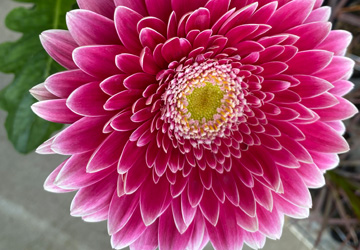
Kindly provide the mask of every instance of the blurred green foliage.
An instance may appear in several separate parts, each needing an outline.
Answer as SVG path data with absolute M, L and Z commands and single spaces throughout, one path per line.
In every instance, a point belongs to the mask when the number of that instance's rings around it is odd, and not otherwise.
M 15 0 L 18 2 L 34 4 L 31 8 L 20 7 L 12 10 L 6 17 L 5 24 L 10 30 L 22 33 L 22 37 L 18 40 L 13 42 L 7 42 L 0 44 L 0 72 L 15 74 L 14 80 L 6 87 L 0 91 L 0 108 L 8 112 L 8 114 L 5 125 L 7 131 L 8 137 L 18 151 L 22 153 L 27 153 L 33 150 L 44 141 L 49 138 L 52 133 L 62 128 L 62 124 L 56 124 L 48 122 L 38 117 L 31 111 L 30 106 L 36 101 L 29 93 L 29 89 L 38 84 L 43 82 L 49 75 L 63 70 L 63 68 L 49 57 L 40 43 L 39 36 L 42 31 L 50 29 L 66 29 L 65 16 L 66 12 L 76 7 L 76 0 Z

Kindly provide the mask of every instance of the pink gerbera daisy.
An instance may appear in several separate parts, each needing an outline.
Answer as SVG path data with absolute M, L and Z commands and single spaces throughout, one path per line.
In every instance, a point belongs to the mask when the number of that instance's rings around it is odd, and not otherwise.
M 324 185 L 323 172 L 338 165 L 338 154 L 348 150 L 348 145 L 341 135 L 344 131 L 342 120 L 350 117 L 357 112 L 354 106 L 341 97 L 351 89 L 352 85 L 348 80 L 354 63 L 343 56 L 352 36 L 346 31 L 331 31 L 330 7 L 321 7 L 321 0 L 77 0 L 81 9 L 69 12 L 67 18 L 68 30 L 49 30 L 40 35 L 43 45 L 50 56 L 69 70 L 50 76 L 45 82 L 32 89 L 32 94 L 41 101 L 32 106 L 35 113 L 48 121 L 72 124 L 39 147 L 37 153 L 71 155 L 68 159 L 53 171 L 45 182 L 45 189 L 54 192 L 67 192 L 78 190 L 71 205 L 71 214 L 87 221 L 107 220 L 112 246 L 117 249 L 129 246 L 133 250 L 202 249 L 210 240 L 215 249 L 241 249 L 243 242 L 254 248 L 264 247 L 266 237 L 279 239 L 285 215 L 297 218 L 307 217 L 312 203 L 308 189 Z

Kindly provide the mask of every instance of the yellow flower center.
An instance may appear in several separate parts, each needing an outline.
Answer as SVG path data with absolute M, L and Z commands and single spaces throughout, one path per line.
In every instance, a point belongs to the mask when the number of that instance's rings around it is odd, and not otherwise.
M 191 115 L 190 119 L 201 121 L 204 117 L 208 121 L 213 119 L 213 116 L 218 113 L 217 109 L 221 107 L 221 101 L 224 97 L 224 93 L 218 85 L 214 85 L 208 82 L 207 82 L 205 86 L 195 88 L 192 93 L 186 96 L 188 103 L 187 109 Z

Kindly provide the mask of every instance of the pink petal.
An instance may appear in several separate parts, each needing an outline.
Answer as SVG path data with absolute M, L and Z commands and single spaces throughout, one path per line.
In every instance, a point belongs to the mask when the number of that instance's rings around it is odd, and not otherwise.
M 147 228 L 144 224 L 141 219 L 140 210 L 141 209 L 137 208 L 129 220 L 122 229 L 113 235 L 112 234 L 111 240 L 111 244 L 113 248 L 120 249 L 124 248 L 133 243 L 139 238 L 146 229 Z
M 192 207 L 196 207 L 200 202 L 204 194 L 204 188 L 202 184 L 199 176 L 198 171 L 192 171 L 190 176 L 190 180 L 192 180 L 188 183 L 188 187 L 187 192 L 189 201 Z
M 126 53 L 122 53 L 122 54 L 116 56 L 116 66 L 122 71 L 127 74 L 131 74 L 139 72 L 143 71 L 142 70 L 140 66 L 140 59 L 138 56 Z
M 283 194 L 280 194 L 280 196 L 288 201 L 293 204 L 298 206 L 303 207 L 311 208 L 312 204 L 312 201 L 310 193 L 307 187 L 301 178 L 297 173 L 296 170 L 280 168 L 279 169 L 281 175 L 284 192 Z M 296 185 L 293 184 L 296 183 Z
M 105 111 L 106 110 L 116 110 L 123 109 L 123 108 L 131 106 L 141 95 L 141 91 L 137 90 L 124 90 L 114 95 L 110 98 L 107 101 L 104 106 Z
M 115 59 L 116 55 L 122 53 L 126 52 L 126 50 L 123 46 L 117 45 L 100 45 L 96 46 L 90 46 L 80 47 L 75 50 L 73 54 L 74 61 L 79 67 L 81 69 L 90 75 L 103 79 L 116 74 L 121 73 L 121 71 L 116 67 L 115 63 Z
M 92 82 L 82 86 L 78 88 L 73 92 L 71 94 L 68 98 L 66 102 L 67 106 L 75 113 L 85 116 L 99 116 L 107 114 L 103 107 L 105 103 L 109 96 L 103 92 L 99 86 L 99 82 Z
M 252 189 L 254 196 L 258 204 L 265 208 L 267 210 L 271 211 L 273 208 L 273 201 L 272 194 L 271 190 L 258 181 L 254 181 L 254 186 Z
M 305 208 L 297 206 L 287 201 L 277 194 L 274 194 L 274 201 L 276 205 L 277 203 L 276 209 L 280 212 L 292 217 L 295 218 L 299 219 L 308 218 L 309 214 L 309 208 Z
M 118 161 L 123 150 L 126 139 L 129 136 L 128 133 L 118 132 L 113 132 L 106 138 L 94 152 L 91 157 L 86 167 L 86 171 L 89 173 L 92 173 L 100 171 L 114 164 Z
M 40 38 L 42 44 L 44 48 L 51 57 L 56 61 L 63 66 L 68 69 L 74 69 L 78 68 L 72 59 L 72 52 L 79 46 L 74 40 L 71 35 L 69 31 L 61 30 L 49 30 L 41 33 Z
M 68 155 L 85 152 L 96 148 L 107 136 L 101 132 L 104 125 L 108 119 L 107 117 L 94 117 L 92 118 L 88 117 L 84 117 L 71 125 L 57 135 L 52 145 L 52 149 L 56 152 L 60 154 L 68 154 Z
M 303 24 L 293 28 L 285 32 L 299 36 L 301 38 L 293 45 L 299 48 L 299 50 L 307 50 L 316 48 L 316 46 L 320 44 L 328 35 L 331 29 L 331 23 L 327 22 L 313 22 L 311 23 Z
M 281 237 L 283 225 L 284 223 L 284 218 L 283 214 L 279 213 L 275 207 L 271 212 L 261 207 L 257 207 L 257 213 L 259 224 L 259 231 L 267 236 L 272 239 L 278 239 Z
M 319 22 L 319 21 L 324 22 L 328 21 L 331 15 L 331 8 L 328 6 L 323 6 L 323 7 L 316 9 L 313 10 L 304 22 L 304 23 Z
M 302 163 L 300 168 L 296 169 L 296 171 L 302 179 L 308 188 L 319 188 L 325 185 L 325 180 L 323 174 L 318 167 L 314 164 L 306 164 Z
M 330 88 L 329 93 L 331 93 L 338 96 L 342 96 L 346 94 L 351 91 L 354 87 L 354 85 L 352 82 L 345 80 L 341 80 L 333 82 L 332 81 L 332 85 L 335 87 L 331 89 Z
M 54 74 L 47 78 L 44 84 L 45 84 L 46 88 L 52 93 L 62 98 L 67 98 L 74 90 L 83 85 L 87 83 L 95 81 L 97 79 L 79 70 L 68 70 L 70 71 L 65 71 Z
M 146 16 L 148 15 L 146 6 L 144 0 L 130 0 L 132 1 L 126 0 L 114 0 L 116 6 L 123 6 L 128 8 L 139 13 L 140 14 L 144 16 Z
M 109 18 L 113 18 L 115 7 L 113 0 L 103 0 L 101 3 L 97 0 L 77 0 L 77 2 L 79 6 L 81 9 L 85 9 L 93 11 L 97 13 L 105 16 Z
M 155 221 L 154 223 L 147 227 L 145 231 L 135 242 L 130 245 L 130 249 L 133 250 L 156 250 L 158 246 L 158 221 Z
M 67 161 L 66 159 L 62 164 L 61 164 L 49 175 L 44 183 L 44 189 L 49 192 L 60 193 L 64 193 L 76 191 L 76 189 L 65 189 L 61 188 L 56 185 L 55 184 L 55 180 L 61 170 Z
M 42 101 L 56 99 L 59 97 L 55 95 L 49 91 L 46 87 L 44 83 L 40 83 L 42 84 L 39 84 L 30 89 L 29 91 L 32 96 L 39 101 Z
M 61 123 L 66 123 L 70 124 L 75 122 L 81 118 L 82 117 L 72 112 L 66 105 L 66 100 L 64 99 L 53 99 L 55 100 L 50 100 L 38 102 L 32 105 L 31 108 L 35 114 L 44 119 L 52 122 Z
M 342 30 L 332 30 L 328 36 L 317 48 L 320 49 L 332 52 L 334 52 L 336 56 L 342 56 L 345 54 L 346 50 L 350 43 L 352 39 L 352 36 L 350 32 Z
M 172 8 L 176 13 L 177 17 L 180 19 L 184 14 L 197 9 L 205 5 L 207 1 L 208 0 L 200 0 L 196 1 L 186 0 L 171 0 L 171 4 Z
M 355 64 L 353 60 L 349 58 L 339 56 L 335 56 L 329 65 L 321 71 L 316 73 L 315 76 L 322 78 L 330 82 L 333 82 L 339 80 L 348 80 L 352 74 L 353 70 Z
M 189 201 L 188 196 L 186 193 L 182 193 L 184 194 L 181 194 L 181 214 L 185 224 L 187 227 L 192 223 L 197 211 L 197 207 L 192 207 Z
M 114 44 L 119 44 L 120 42 L 115 29 L 114 24 L 112 20 L 105 17 L 103 15 L 97 14 L 91 11 L 81 9 L 79 10 L 74 10 L 67 13 L 66 18 L 67 26 L 72 36 L 77 43 L 81 46 L 87 45 Z
M 185 30 L 187 34 L 190 30 L 198 30 L 202 31 L 208 29 L 210 25 L 210 13 L 208 9 L 204 8 L 200 8 L 196 10 L 189 16 L 189 17 L 186 23 Z
M 252 217 L 243 212 L 242 210 L 237 207 L 235 207 L 234 210 L 235 215 L 237 224 L 239 226 L 243 229 L 249 232 L 256 232 L 258 229 L 258 221 L 257 216 L 254 216 Z
M 175 225 L 171 209 L 169 207 L 159 219 L 159 225 L 158 229 L 159 231 L 158 235 L 159 239 L 159 249 L 169 249 L 180 250 L 185 249 L 190 239 L 194 225 L 193 223 L 183 234 L 180 234 Z
M 302 83 L 292 88 L 291 89 L 303 98 L 312 97 L 317 96 L 324 93 L 334 87 L 333 86 L 333 85 L 327 81 L 323 79 L 316 77 L 308 75 L 295 75 L 294 77 L 299 80 Z
M 211 21 L 210 23 L 211 25 L 215 23 L 221 16 L 227 12 L 230 6 L 230 4 L 231 0 L 211 0 L 206 3 L 205 8 L 209 9 Z
M 171 2 L 167 0 L 145 0 L 147 10 L 148 10 L 150 16 L 154 16 L 166 22 L 167 22 L 172 11 Z
M 333 55 L 331 52 L 320 50 L 310 50 L 306 51 L 302 51 L 298 53 L 289 61 L 287 63 L 289 67 L 286 73 L 291 74 L 303 74 L 307 75 L 315 73 L 325 68 L 331 62 Z M 309 62 L 310 61 L 313 63 L 309 64 Z
M 69 158 L 69 159 L 65 164 L 57 176 L 55 180 L 55 185 L 56 185 L 62 188 L 69 189 L 77 189 L 91 185 L 105 178 L 110 174 L 114 172 L 114 168 L 109 168 L 104 170 L 100 172 L 90 174 L 86 172 L 86 165 L 88 160 L 91 155 L 90 153 L 85 153 L 81 154 L 76 154 Z
M 209 234 L 210 240 L 215 250 L 220 250 L 224 249 L 231 250 L 235 250 L 242 249 L 243 242 L 243 238 L 242 231 L 238 229 L 234 212 L 232 205 L 227 203 L 222 205 L 220 214 L 219 219 L 219 223 L 215 226 L 206 221 L 207 230 Z
M 141 187 L 144 182 L 149 176 L 151 170 L 146 166 L 145 159 L 140 159 L 142 160 L 137 160 L 133 167 L 129 169 L 125 176 L 124 181 L 124 191 L 126 194 L 130 194 L 135 192 Z
M 133 215 L 135 211 L 138 207 L 139 201 L 139 192 L 129 195 L 124 195 L 119 198 L 116 192 L 114 192 L 112 198 L 110 205 L 108 223 L 108 233 L 111 235 L 115 234 L 125 226 Z
M 318 167 L 319 169 L 323 171 L 332 169 L 338 166 L 340 160 L 338 155 L 333 153 L 319 153 L 321 152 L 310 151 L 311 155 L 314 160 L 314 162 Z
M 98 182 L 94 184 L 80 189 L 76 194 L 72 201 L 70 209 L 72 216 L 82 216 L 91 214 L 96 212 L 107 206 L 110 202 L 113 195 L 116 189 L 116 184 L 117 174 L 111 174 Z
M 300 0 L 291 1 L 277 9 L 270 19 L 266 24 L 272 25 L 271 34 L 275 34 L 280 33 L 290 28 L 301 24 L 308 16 L 310 14 L 315 2 L 314 0 L 308 0 L 304 1 Z
M 156 75 L 160 70 L 160 69 L 157 65 L 150 49 L 146 47 L 146 48 L 143 49 L 140 55 L 140 64 L 144 72 L 149 74 Z
M 126 173 L 130 168 L 134 166 L 136 162 L 134 159 L 138 160 L 138 156 L 143 155 L 145 148 L 141 147 L 137 147 L 136 142 L 135 142 L 128 140 L 125 145 L 120 157 L 118 164 L 118 172 L 121 173 Z
M 151 179 L 145 182 L 140 195 L 140 203 L 141 215 L 145 225 L 149 225 L 153 223 L 160 215 L 162 209 L 165 204 L 167 195 L 169 191 L 169 185 L 167 182 L 166 178 L 162 177 L 156 185 Z
M 339 103 L 331 107 L 322 109 L 319 109 L 315 111 L 320 117 L 321 121 L 331 121 L 342 120 L 347 119 L 355 115 L 358 111 L 355 105 L 343 98 L 339 97 L 337 97 L 337 99 Z
M 128 77 L 128 75 L 126 74 L 119 74 L 111 76 L 100 83 L 100 88 L 107 94 L 112 96 L 124 90 L 125 90 L 125 88 L 123 84 L 124 79 Z
M 121 41 L 124 45 L 131 53 L 138 54 L 142 49 L 137 31 L 137 24 L 143 16 L 132 9 L 120 5 L 120 6 L 116 8 L 115 15 L 115 26 L 118 34 Z M 134 1 L 138 2 L 139 0 Z
M 204 193 L 203 197 L 199 205 L 199 207 L 203 215 L 209 223 L 214 226 L 217 225 L 219 218 L 220 208 L 220 204 L 217 198 L 211 190 L 209 191 L 205 190 Z
M 92 222 L 90 223 L 96 222 L 100 222 L 108 219 L 108 217 L 109 205 L 106 206 L 100 210 L 94 213 L 84 216 L 82 216 L 82 219 L 86 222 Z
M 306 140 L 299 142 L 304 146 L 309 149 L 319 152 L 328 153 L 343 153 L 348 151 L 349 147 L 345 139 L 341 136 L 334 130 L 327 125 L 321 122 L 317 122 L 312 124 L 303 124 L 297 126 L 303 131 L 306 136 Z

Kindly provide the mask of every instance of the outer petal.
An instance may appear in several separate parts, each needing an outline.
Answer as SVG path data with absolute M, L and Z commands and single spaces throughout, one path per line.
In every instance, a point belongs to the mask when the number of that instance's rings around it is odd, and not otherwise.
M 81 9 L 85 9 L 93 11 L 97 13 L 105 16 L 109 18 L 113 18 L 113 16 L 115 8 L 114 1 L 112 0 L 103 0 L 100 2 L 97 0 L 77 0 L 77 2 L 79 6 Z
M 40 35 L 40 39 L 42 44 L 44 48 L 51 57 L 56 61 L 63 66 L 68 69 L 74 69 L 78 68 L 72 59 L 72 53 L 74 49 L 78 47 L 78 45 L 71 36 L 69 31 L 61 30 L 48 30 L 50 31 L 45 31 Z
M 119 44 L 120 42 L 115 29 L 113 21 L 103 16 L 90 11 L 84 10 L 74 10 L 67 13 L 67 25 L 70 32 L 75 41 L 81 46 L 85 45 L 106 44 Z

